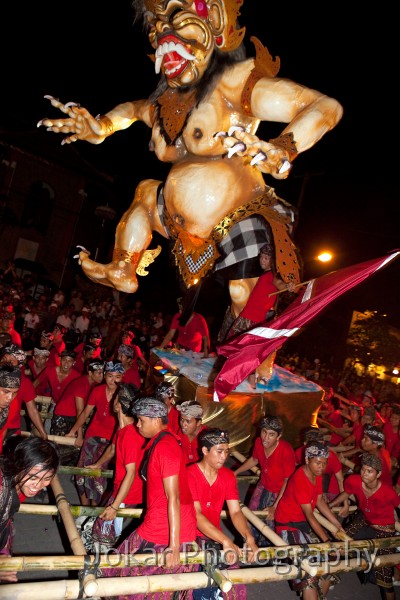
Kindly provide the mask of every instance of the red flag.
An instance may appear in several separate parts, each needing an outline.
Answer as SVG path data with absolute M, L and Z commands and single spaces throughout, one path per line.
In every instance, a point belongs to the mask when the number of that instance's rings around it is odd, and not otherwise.
M 217 352 L 228 358 L 214 382 L 214 400 L 220 401 L 233 390 L 271 354 L 283 345 L 285 341 L 313 318 L 331 302 L 347 291 L 359 284 L 400 255 L 400 250 L 384 257 L 357 264 L 325 275 L 310 281 L 306 287 L 286 310 L 273 320 L 248 331 L 242 334 L 231 341 L 221 345 L 217 348 Z

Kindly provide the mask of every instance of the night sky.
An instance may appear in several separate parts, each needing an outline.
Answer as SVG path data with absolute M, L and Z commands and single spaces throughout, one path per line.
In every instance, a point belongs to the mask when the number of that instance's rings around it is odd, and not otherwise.
M 288 3 L 247 0 L 242 9 L 241 25 L 247 25 L 246 44 L 249 55 L 255 55 L 249 37 L 255 35 L 267 46 L 271 54 L 281 58 L 281 75 L 334 97 L 344 106 L 344 116 L 340 123 L 314 147 L 297 158 L 289 178 L 281 183 L 267 176 L 266 182 L 276 189 L 277 193 L 299 209 L 299 222 L 294 236 L 304 262 L 305 278 L 322 274 L 323 269 L 315 260 L 316 251 L 326 247 L 333 251 L 336 258 L 329 271 L 382 256 L 400 246 L 397 174 L 398 138 L 398 103 L 395 78 L 398 71 L 394 49 L 394 20 L 382 5 L 382 12 L 352 9 L 352 15 L 348 14 L 349 3 L 298 3 L 294 8 Z M 147 97 L 157 83 L 152 64 L 146 55 L 152 51 L 140 24 L 134 24 L 130 0 L 95 2 L 88 0 L 73 4 L 42 0 L 35 3 L 11 3 L 1 9 L 7 30 L 8 46 L 3 48 L 1 121 L 20 131 L 33 131 L 39 119 L 57 114 L 42 97 L 49 93 L 65 101 L 76 101 L 90 110 L 94 115 L 105 112 L 120 102 Z M 85 159 L 113 175 L 128 204 L 138 182 L 145 177 L 162 178 L 168 170 L 146 149 L 151 134 L 143 124 L 134 124 L 129 130 L 116 134 L 99 147 L 77 142 L 75 148 Z M 400 328 L 400 260 L 396 260 L 391 266 L 346 295 L 347 306 L 386 312 L 391 323 Z M 267 124 L 261 124 L 258 133 L 264 140 L 273 137 Z M 62 138 L 50 133 L 56 146 Z

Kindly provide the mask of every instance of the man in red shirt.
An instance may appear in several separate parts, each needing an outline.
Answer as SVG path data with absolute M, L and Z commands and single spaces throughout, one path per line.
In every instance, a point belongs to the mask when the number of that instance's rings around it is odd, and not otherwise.
M 21 373 L 20 369 L 9 366 L 0 366 L 0 431 L 4 427 L 7 421 L 10 405 L 18 392 L 21 382 Z M 2 442 L 2 435 L 0 438 L 0 452 L 1 454 Z
M 185 457 L 186 465 L 197 462 L 201 457 L 199 453 L 199 448 L 198 444 L 199 434 L 203 432 L 206 428 L 202 423 L 203 409 L 200 403 L 196 401 L 186 401 L 178 405 L 177 409 L 180 414 L 180 426 L 178 432 L 178 436 L 180 440 Z
M 49 389 L 54 404 L 57 404 L 61 397 L 65 389 L 69 383 L 81 375 L 80 373 L 73 368 L 76 356 L 74 351 L 66 350 L 62 350 L 60 358 L 60 366 L 47 366 L 40 374 L 33 384 L 36 390 L 39 386 L 43 386 Z
M 179 413 L 175 405 L 174 394 L 175 396 L 175 389 L 172 383 L 164 381 L 158 385 L 155 391 L 155 397 L 160 400 L 164 402 L 167 407 L 168 415 L 168 427 L 172 432 L 176 434 L 179 429 Z
M 18 392 L 12 402 L 9 409 L 7 420 L 0 431 L 0 436 L 4 441 L 11 435 L 21 430 L 21 413 L 22 403 L 24 402 L 27 414 L 32 423 L 36 428 L 39 434 L 42 439 L 47 439 L 47 435 L 35 401 L 37 394 L 32 382 L 24 373 L 25 352 L 20 347 L 15 344 L 11 344 L 2 348 L 0 356 L 0 365 L 9 365 L 20 369 L 21 373 L 21 382 Z
M 166 405 L 160 400 L 147 396 L 136 401 L 133 408 L 138 420 L 138 429 L 142 436 L 149 439 L 142 465 L 141 474 L 147 483 L 146 496 L 146 510 L 142 524 L 118 547 L 117 551 L 126 554 L 132 554 L 138 551 L 143 552 L 150 548 L 157 553 L 164 552 L 165 566 L 129 567 L 121 569 L 102 569 L 102 573 L 107 577 L 129 576 L 189 572 L 196 570 L 194 565 L 180 565 L 180 551 L 188 551 L 196 537 L 196 516 L 192 496 L 189 489 L 184 457 L 177 436 L 167 430 L 168 420 Z M 163 599 L 173 598 L 174 592 L 169 593 L 163 592 Z M 138 598 L 133 594 L 125 596 L 126 600 Z
M 208 326 L 206 321 L 203 316 L 194 311 L 184 324 L 182 321 L 183 304 L 179 298 L 178 303 L 179 312 L 174 315 L 171 322 L 170 328 L 160 346 L 160 349 L 166 348 L 178 332 L 176 343 L 178 347 L 186 350 L 190 350 L 194 352 L 203 352 L 204 359 L 208 357 L 210 343 Z

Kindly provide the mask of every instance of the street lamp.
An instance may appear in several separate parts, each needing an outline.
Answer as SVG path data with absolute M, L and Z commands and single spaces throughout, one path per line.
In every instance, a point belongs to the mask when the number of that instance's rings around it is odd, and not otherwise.
M 323 263 L 326 263 L 332 260 L 333 256 L 329 251 L 323 251 L 318 254 L 317 259 L 318 260 Z

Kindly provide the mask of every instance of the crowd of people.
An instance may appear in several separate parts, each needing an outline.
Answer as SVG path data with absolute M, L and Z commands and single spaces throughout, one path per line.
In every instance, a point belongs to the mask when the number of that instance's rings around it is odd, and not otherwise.
M 99 517 L 88 519 L 79 517 L 76 522 L 89 553 L 113 548 L 124 553 L 144 552 L 152 549 L 165 555 L 164 566 L 146 567 L 146 573 L 181 572 L 200 569 L 194 565 L 180 565 L 179 553 L 182 549 L 218 547 L 233 558 L 227 564 L 233 568 L 256 561 L 258 548 L 272 544 L 267 534 L 248 524 L 240 506 L 237 476 L 257 466 L 261 474 L 249 497 L 249 509 L 264 511 L 263 522 L 287 544 L 303 544 L 333 540 L 332 535 L 315 517 L 316 508 L 336 531 L 346 532 L 358 540 L 395 536 L 400 487 L 400 399 L 395 384 L 358 376 L 350 369 L 337 374 L 317 359 L 309 360 L 280 350 L 276 363 L 321 385 L 325 392 L 318 414 L 318 425 L 304 432 L 304 445 L 294 449 L 285 439 L 282 418 L 267 414 L 259 421 L 252 453 L 242 464 L 229 466 L 229 432 L 204 425 L 202 403 L 189 399 L 176 404 L 172 382 L 162 381 L 149 390 L 146 385 L 151 348 L 172 345 L 181 326 L 182 305 L 175 316 L 146 311 L 138 300 L 131 311 L 120 311 L 111 298 L 103 303 L 83 301 L 82 294 L 72 289 L 69 299 L 62 289 L 52 296 L 35 300 L 24 294 L 22 283 L 3 284 L 0 342 L 0 433 L 2 458 L 0 472 L 0 554 L 11 555 L 13 518 L 21 502 L 48 487 L 60 464 L 71 464 L 101 471 L 94 476 L 76 475 L 74 480 L 82 505 L 103 507 Z M 291 580 L 291 587 L 306 600 L 316 600 L 338 581 L 334 575 L 319 577 L 308 575 Z M 384 600 L 394 600 L 394 590 L 400 571 L 388 565 L 372 569 L 370 576 L 380 589 Z M 143 520 L 132 532 L 122 526 L 118 511 L 123 506 L 145 508 Z M 206 357 L 213 347 L 203 318 L 194 350 Z M 102 577 L 134 576 L 142 572 L 139 566 L 118 569 L 102 569 Z M 52 397 L 49 423 L 44 423 L 37 406 L 41 396 Z M 20 441 L 23 408 L 26 420 L 36 437 Z M 232 528 L 230 536 L 221 525 L 220 513 L 226 502 Z M 50 443 L 48 435 L 73 438 L 74 446 Z M 216 598 L 215 587 L 193 592 L 195 598 Z M 0 573 L 0 581 L 17 581 L 16 572 Z M 234 596 L 245 597 L 245 586 L 234 586 Z M 112 481 L 103 476 L 102 470 L 113 468 Z M 178 346 L 186 347 L 178 336 Z

